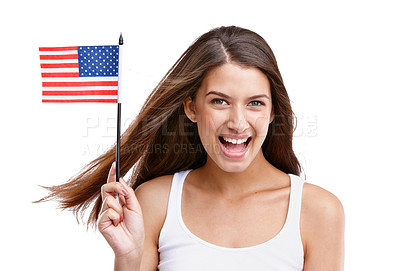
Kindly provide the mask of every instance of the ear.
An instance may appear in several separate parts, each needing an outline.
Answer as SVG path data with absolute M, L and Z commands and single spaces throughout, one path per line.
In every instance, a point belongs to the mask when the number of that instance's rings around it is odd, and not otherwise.
M 197 121 L 195 106 L 195 102 L 189 97 L 183 102 L 184 108 L 185 113 L 188 118 L 193 122 L 196 123 Z
M 270 115 L 270 119 L 269 123 L 270 125 L 273 121 L 275 117 L 274 111 L 272 107 Z

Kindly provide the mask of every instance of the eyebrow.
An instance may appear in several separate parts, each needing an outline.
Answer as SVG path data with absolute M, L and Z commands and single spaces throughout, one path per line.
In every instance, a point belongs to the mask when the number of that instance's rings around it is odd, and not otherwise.
M 219 96 L 226 98 L 231 98 L 230 96 L 225 94 L 221 92 L 215 91 L 211 91 L 207 93 L 206 96 L 213 94 Z M 260 95 L 256 95 L 249 97 L 250 100 L 255 99 L 263 98 L 270 99 L 266 94 L 258 94 Z

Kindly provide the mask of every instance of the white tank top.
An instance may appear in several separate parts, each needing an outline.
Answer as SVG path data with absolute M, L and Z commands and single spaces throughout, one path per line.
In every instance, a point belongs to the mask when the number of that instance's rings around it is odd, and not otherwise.
M 174 174 L 172 182 L 168 205 L 166 219 L 160 233 L 159 240 L 159 261 L 158 270 L 163 271 L 221 271 L 226 270 L 233 271 L 237 270 L 244 271 L 262 270 L 275 271 L 296 271 L 303 270 L 304 258 L 304 253 L 300 233 L 300 217 L 302 190 L 304 181 L 299 177 L 295 175 L 289 174 L 291 182 L 290 197 L 287 217 L 284 225 L 280 232 L 273 238 L 261 244 L 249 247 L 241 248 L 228 248 L 215 245 L 207 242 L 194 235 L 184 224 L 181 213 L 181 202 L 182 190 L 185 179 L 190 170 L 179 172 Z

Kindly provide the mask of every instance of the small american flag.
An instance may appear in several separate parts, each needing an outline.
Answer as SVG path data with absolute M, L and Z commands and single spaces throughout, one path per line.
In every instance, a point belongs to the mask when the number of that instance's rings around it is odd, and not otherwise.
M 119 52 L 119 45 L 114 46 L 81 46 L 59 47 L 39 47 L 42 76 L 42 102 L 70 103 L 71 102 L 87 102 L 118 103 L 118 74 Z

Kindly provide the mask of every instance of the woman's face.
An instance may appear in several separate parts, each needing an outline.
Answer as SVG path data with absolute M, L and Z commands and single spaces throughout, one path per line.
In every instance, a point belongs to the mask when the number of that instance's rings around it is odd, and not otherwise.
M 253 67 L 243 67 L 233 64 L 225 64 L 209 71 L 203 81 L 197 93 L 195 101 L 188 99 L 185 103 L 185 111 L 189 119 L 197 123 L 200 138 L 209 157 L 223 170 L 227 172 L 242 172 L 256 159 L 264 159 L 261 148 L 268 131 L 269 124 L 273 119 L 270 86 L 267 76 L 258 69 Z

